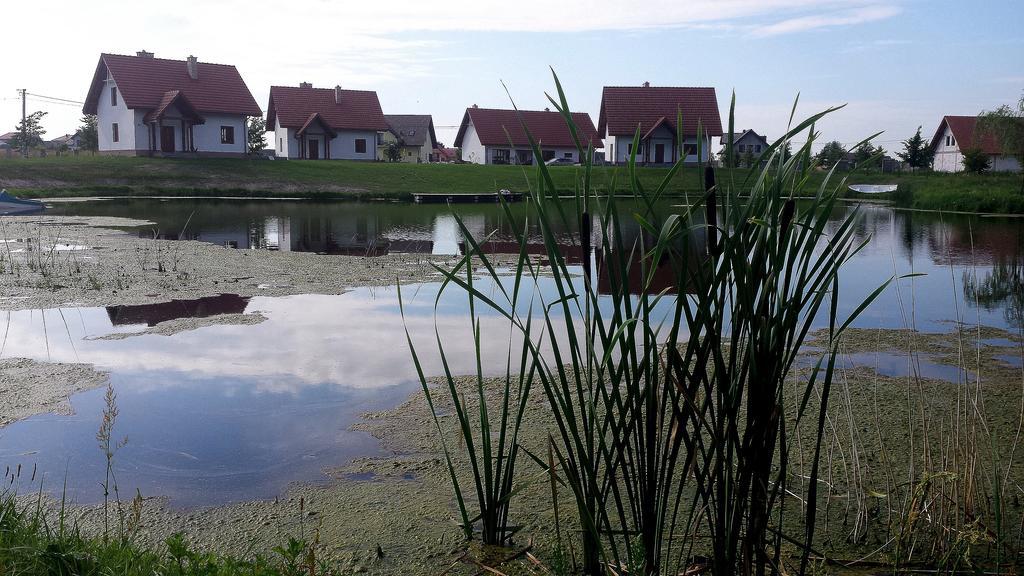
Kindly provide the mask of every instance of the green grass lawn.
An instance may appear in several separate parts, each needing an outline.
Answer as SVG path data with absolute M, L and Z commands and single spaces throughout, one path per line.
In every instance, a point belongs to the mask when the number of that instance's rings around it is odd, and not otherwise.
M 190 195 L 318 197 L 329 198 L 408 198 L 415 193 L 485 193 L 505 189 L 515 192 L 525 192 L 537 173 L 533 167 L 460 164 L 400 164 L 348 161 L 280 161 L 224 159 L 175 159 L 127 158 L 82 155 L 77 157 L 0 158 L 0 186 L 14 193 L 34 197 L 105 195 Z M 931 173 L 903 174 L 858 173 L 849 176 L 850 183 L 898 183 L 901 189 L 894 199 L 901 205 L 924 209 L 1006 213 L 1024 213 L 1024 196 L 1021 192 L 1021 176 L 1009 174 L 972 175 Z M 627 189 L 628 171 L 623 167 L 594 167 L 593 175 L 599 191 Z M 699 192 L 703 181 L 697 167 L 686 167 L 675 176 L 667 191 L 673 195 Z M 560 166 L 549 169 L 558 189 L 571 194 L 580 168 Z M 655 188 L 668 172 L 666 168 L 641 168 L 636 172 L 644 188 Z M 738 185 L 748 177 L 748 170 L 738 169 L 731 174 L 720 169 L 719 179 L 731 178 Z M 812 188 L 821 183 L 825 172 L 812 175 Z

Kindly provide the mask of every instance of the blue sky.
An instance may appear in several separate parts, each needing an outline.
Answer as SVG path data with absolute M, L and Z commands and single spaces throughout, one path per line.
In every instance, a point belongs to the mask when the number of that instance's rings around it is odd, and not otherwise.
M 26 86 L 31 93 L 82 100 L 100 52 L 131 53 L 144 48 L 169 59 L 195 54 L 200 60 L 236 64 L 263 108 L 271 84 L 293 85 L 302 81 L 378 91 L 385 113 L 432 113 L 441 140 L 450 144 L 466 106 L 507 107 L 503 80 L 520 108 L 541 109 L 552 86 L 549 65 L 557 71 L 575 109 L 591 113 L 596 124 L 602 85 L 654 85 L 715 86 L 724 123 L 732 90 L 737 92 L 736 128 L 752 128 L 774 139 L 784 130 L 795 95 L 800 92 L 799 117 L 835 104 L 849 104 L 819 126 L 823 138 L 851 143 L 884 129 L 877 142 L 892 151 L 921 124 L 929 136 L 943 114 L 972 114 L 1020 99 L 1024 90 L 1024 3 L 1019 0 L 937 1 L 911 0 L 655 0 L 640 2 L 566 0 L 560 3 L 526 0 L 514 4 L 450 0 L 442 4 L 399 0 L 354 8 L 351 2 L 241 0 L 154 2 L 56 0 L 46 3 L 46 14 L 27 2 L 4 7 L 5 14 L 33 19 L 39 26 L 15 29 L 5 45 L 30 47 L 20 56 L 5 58 L 0 75 L 0 131 L 13 130 L 21 112 L 15 89 Z M 35 98 L 28 107 L 50 111 L 45 124 L 48 138 L 75 130 L 80 110 Z

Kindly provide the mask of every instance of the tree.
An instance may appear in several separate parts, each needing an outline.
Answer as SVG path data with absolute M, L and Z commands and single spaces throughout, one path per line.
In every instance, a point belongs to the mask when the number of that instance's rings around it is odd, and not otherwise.
M 995 139 L 1003 155 L 1014 157 L 1020 166 L 1024 168 L 1024 95 L 1022 95 L 1015 108 L 1007 105 L 1000 106 L 994 110 L 982 112 L 979 116 L 976 130 L 979 136 L 990 136 Z M 1022 177 L 1021 190 L 1024 194 L 1024 177 Z M 1024 169 L 1021 175 L 1024 176 Z
M 921 134 L 921 127 L 919 126 L 914 136 L 903 142 L 904 152 L 898 152 L 897 156 L 915 170 L 919 168 L 927 168 L 931 166 L 933 161 L 934 153 L 929 143 L 925 142 Z
M 48 113 L 44 111 L 36 111 L 26 117 L 24 121 L 16 126 L 16 130 L 17 134 L 11 139 L 10 144 L 11 148 L 15 149 L 24 148 L 34 148 L 41 145 L 43 141 L 42 137 L 46 131 L 42 128 L 41 123 L 42 118 Z
M 843 159 L 846 151 L 840 142 L 836 141 L 831 141 L 826 144 L 818 154 L 816 158 L 821 165 L 826 168 L 830 168 Z
M 876 148 L 869 142 L 864 142 L 854 152 L 855 160 L 858 166 L 870 169 L 876 169 L 880 167 L 885 150 L 881 147 Z
M 719 152 L 718 157 L 722 167 L 729 168 L 736 168 L 739 164 L 740 158 L 734 153 L 730 153 L 730 148 L 727 139 L 723 138 L 722 146 L 723 144 L 723 149 Z
M 253 116 L 248 119 L 247 126 L 247 152 L 252 155 L 261 153 L 266 145 L 265 137 L 266 129 L 266 122 L 261 116 Z
M 752 151 L 748 150 L 742 155 L 742 165 L 747 168 L 751 168 L 755 163 L 755 158 Z
M 80 144 L 79 145 L 80 149 L 94 152 L 98 150 L 98 132 L 97 115 L 85 114 L 81 120 L 81 125 L 78 131 Z
M 384 149 L 384 159 L 390 162 L 396 162 L 400 160 L 402 151 L 401 143 L 397 141 L 392 141 L 385 144 Z
M 782 148 L 781 153 L 783 162 L 787 162 L 792 156 L 792 148 L 790 140 L 786 140 L 785 144 Z
M 990 168 L 990 161 L 988 155 L 983 152 L 980 148 L 972 147 L 967 149 L 963 150 L 963 157 L 962 161 L 965 171 L 977 174 L 981 174 Z

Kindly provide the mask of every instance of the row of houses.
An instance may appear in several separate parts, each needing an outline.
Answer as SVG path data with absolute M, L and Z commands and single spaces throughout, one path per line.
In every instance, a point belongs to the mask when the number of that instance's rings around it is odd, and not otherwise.
M 646 82 L 641 86 L 612 86 L 603 88 L 597 125 L 586 112 L 571 113 L 578 132 L 573 136 L 560 112 L 481 108 L 474 105 L 465 110 L 454 144 L 462 161 L 483 164 L 531 164 L 534 158 L 528 132 L 542 151 L 543 161 L 579 162 L 577 142 L 603 150 L 606 163 L 623 164 L 634 156 L 641 164 L 660 165 L 708 160 L 711 141 L 724 135 L 714 87 L 655 87 Z M 235 66 L 200 62 L 192 56 L 185 60 L 161 59 L 143 50 L 134 55 L 101 54 L 82 111 L 97 116 L 99 152 L 103 154 L 166 156 L 189 154 L 207 156 L 241 156 L 247 152 L 247 118 L 264 115 Z M 322 160 L 379 160 L 389 155 L 405 162 L 452 161 L 453 150 L 438 146 L 431 115 L 384 115 L 375 91 L 316 87 L 304 82 L 298 86 L 271 86 L 265 125 L 275 158 Z M 991 155 L 992 170 L 1020 170 L 1015 158 L 1003 155 L 994 137 L 975 138 L 976 117 L 945 116 L 932 139 L 936 171 L 962 170 L 962 145 L 968 143 Z M 758 155 L 768 148 L 768 138 L 750 129 L 733 135 L 738 155 Z M 698 146 L 698 137 L 705 138 L 705 146 Z M 632 150 L 636 136 L 640 145 Z
M 79 133 L 73 134 L 66 134 L 50 140 L 44 141 L 42 145 L 44 149 L 59 151 L 65 150 L 70 151 L 76 151 L 80 148 L 81 142 Z M 0 150 L 10 150 L 19 132 L 8 132 L 0 135 Z
M 247 118 L 264 114 L 235 66 L 200 62 L 194 56 L 184 60 L 161 59 L 146 51 L 132 55 L 101 54 L 82 111 L 97 116 L 99 152 L 114 155 L 167 155 L 238 156 L 246 153 Z M 398 145 L 400 161 L 425 162 L 447 159 L 447 151 L 439 147 L 430 115 L 384 115 L 375 91 L 316 87 L 304 82 L 298 86 L 271 86 L 267 107 L 266 128 L 274 155 L 278 158 L 380 160 L 388 149 Z M 604 149 L 606 161 L 622 164 L 634 154 L 645 164 L 670 164 L 680 159 L 697 162 L 698 125 L 708 140 L 722 134 L 715 88 L 653 87 L 646 83 L 640 87 L 605 87 L 597 127 L 587 112 L 572 113 L 580 143 Z M 522 164 L 534 161 L 527 132 L 536 139 L 545 160 L 579 161 L 576 142 L 559 112 L 488 109 L 474 105 L 466 109 L 455 142 L 463 161 L 484 164 Z M 632 143 L 639 128 L 639 149 L 632 151 Z M 705 145 L 702 160 L 709 159 Z

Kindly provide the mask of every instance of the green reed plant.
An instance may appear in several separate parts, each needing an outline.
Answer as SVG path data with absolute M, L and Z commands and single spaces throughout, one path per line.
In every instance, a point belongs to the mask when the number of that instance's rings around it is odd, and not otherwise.
M 836 109 L 829 109 L 794 126 L 767 151 L 768 166 L 738 186 L 732 180 L 720 187 L 710 167 L 705 173 L 706 194 L 673 215 L 660 213 L 655 207 L 683 165 L 680 159 L 656 188 L 648 190 L 637 175 L 636 154 L 642 141 L 637 130 L 626 175 L 632 194 L 627 198 L 595 195 L 592 179 L 593 149 L 573 123 L 568 102 L 556 75 L 557 98 L 548 99 L 564 117 L 582 160 L 571 210 L 560 200 L 539 146 L 529 133 L 537 171 L 529 209 L 545 243 L 545 267 L 527 258 L 525 229 L 504 206 L 521 248 L 509 288 L 465 226 L 466 254 L 452 270 L 439 267 L 447 285 L 463 288 L 473 306 L 482 303 L 502 315 L 522 338 L 519 375 L 506 374 L 505 397 L 498 411 L 516 423 L 500 452 L 483 450 L 492 440 L 479 366 L 480 334 L 475 332 L 480 415 L 472 419 L 449 371 L 441 338 L 437 343 L 478 495 L 480 514 L 471 520 L 448 447 L 444 451 L 464 520 L 507 521 L 511 483 L 496 487 L 487 467 L 517 453 L 514 444 L 530 385 L 521 386 L 512 404 L 509 382 L 535 380 L 543 389 L 555 426 L 555 465 L 530 455 L 550 473 L 554 467 L 573 495 L 581 528 L 584 573 L 676 574 L 697 553 L 710 553 L 707 561 L 715 574 L 780 572 L 783 538 L 809 550 L 813 541 L 818 467 L 838 338 L 851 321 L 883 290 L 880 286 L 845 320 L 838 318 L 838 271 L 865 244 L 855 239 L 856 213 L 834 224 L 828 221 L 842 188 L 825 182 L 814 191 L 804 189 L 815 166 L 809 161 L 815 123 Z M 811 326 L 823 322 L 829 327 L 828 347 L 802 387 L 798 419 L 815 419 L 817 432 L 807 491 L 804 535 L 784 535 L 782 499 L 790 492 L 788 462 L 790 442 L 782 405 L 794 360 Z M 555 228 L 576 223 L 581 233 L 572 241 L 583 256 L 583 271 L 570 267 Z M 806 132 L 807 141 L 793 157 L 784 160 L 780 153 L 792 137 Z M 537 289 L 542 275 L 556 290 L 550 299 Z M 474 269 L 498 289 L 481 291 Z M 427 398 L 438 422 L 431 389 L 420 371 Z M 520 307 L 521 291 L 530 293 L 534 306 Z M 813 198 L 798 209 L 794 197 L 810 193 Z M 631 219 L 621 217 L 623 204 L 634 209 Z M 698 137 L 698 158 L 704 152 L 707 139 Z M 655 281 L 667 275 L 672 281 L 663 288 Z M 799 571 L 807 570 L 809 556 L 805 551 Z M 820 411 L 808 410 L 816 396 Z M 741 201 L 738 190 L 750 191 Z
M 472 254 L 480 253 L 480 249 L 461 219 L 456 216 L 459 227 L 470 245 L 467 256 L 449 273 L 453 275 L 465 274 L 463 284 L 471 288 L 469 292 L 470 329 L 473 335 L 476 371 L 473 384 L 464 390 L 450 368 L 440 334 L 435 331 L 437 346 L 444 372 L 444 386 L 458 422 L 459 435 L 468 455 L 477 507 L 474 512 L 470 511 L 465 490 L 454 465 L 450 448 L 445 441 L 433 390 L 424 372 L 406 326 L 406 336 L 420 381 L 439 434 L 461 517 L 461 525 L 467 538 L 472 540 L 477 531 L 483 544 L 498 545 L 506 543 L 518 529 L 510 525 L 508 515 L 510 502 L 513 494 L 516 466 L 519 454 L 519 437 L 535 369 L 527 350 L 523 350 L 518 364 L 513 363 L 514 356 L 509 355 L 498 404 L 495 408 L 490 405 L 481 355 L 481 326 L 478 318 Z M 509 301 L 514 308 L 519 303 L 520 285 L 517 281 Z M 495 278 L 498 274 L 485 258 L 488 274 Z M 475 396 L 476 408 L 465 398 L 467 392 Z M 404 300 L 399 286 L 399 299 L 404 321 Z M 435 310 L 443 292 L 443 287 L 435 301 Z M 525 261 L 525 244 L 519 262 Z

